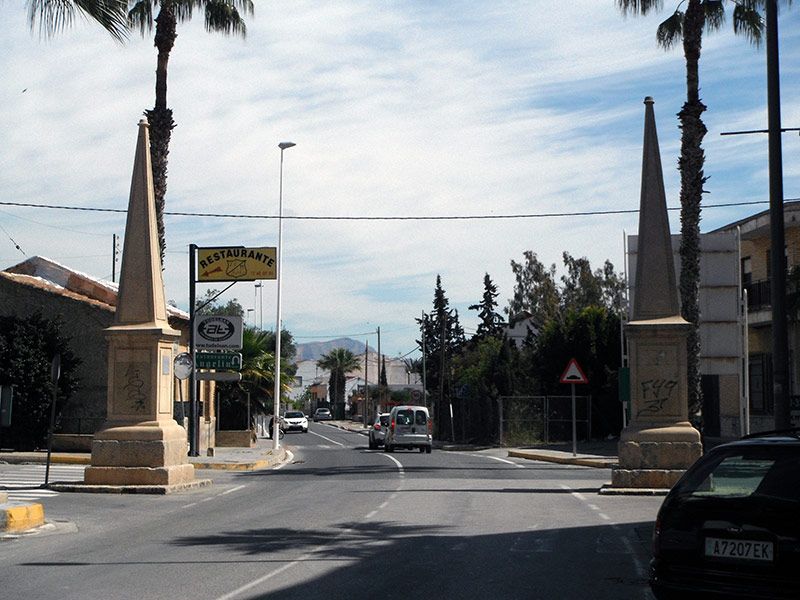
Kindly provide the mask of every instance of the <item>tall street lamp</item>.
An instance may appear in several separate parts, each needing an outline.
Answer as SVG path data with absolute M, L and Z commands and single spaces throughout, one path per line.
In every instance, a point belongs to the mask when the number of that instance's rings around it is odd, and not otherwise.
M 254 285 L 254 306 L 256 306 L 258 310 L 259 315 L 258 322 L 259 323 L 258 327 L 263 330 L 263 282 L 256 282 Z
M 276 252 L 277 257 L 276 272 L 277 293 L 276 312 L 275 345 L 274 391 L 273 449 L 277 450 L 279 446 L 279 430 L 280 392 L 281 384 L 280 380 L 281 332 L 281 288 L 282 266 L 282 187 L 283 171 L 284 151 L 296 145 L 292 142 L 282 142 L 277 145 L 280 149 L 279 200 L 278 215 L 278 240 Z

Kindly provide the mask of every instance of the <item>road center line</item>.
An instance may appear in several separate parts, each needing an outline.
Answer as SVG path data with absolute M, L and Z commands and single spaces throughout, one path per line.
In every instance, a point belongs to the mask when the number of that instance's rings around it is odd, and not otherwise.
M 223 496 L 233 492 L 237 491 L 246 487 L 246 485 L 240 485 L 238 486 L 233 488 L 225 491 L 218 495 L 219 496 Z
M 344 444 L 317 433 L 309 430 L 308 434 L 309 433 L 310 433 L 323 439 L 332 443 L 340 446 L 344 446 Z

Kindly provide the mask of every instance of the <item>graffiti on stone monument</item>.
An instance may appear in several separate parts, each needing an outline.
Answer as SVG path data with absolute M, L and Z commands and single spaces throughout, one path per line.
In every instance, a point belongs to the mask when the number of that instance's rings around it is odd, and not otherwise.
M 121 405 L 122 412 L 130 414 L 146 412 L 147 407 L 148 396 L 147 391 L 148 387 L 147 382 L 149 378 L 149 368 L 147 363 L 137 362 L 128 362 L 120 365 L 123 376 L 118 380 L 119 390 L 117 397 Z
M 638 416 L 648 416 L 657 415 L 662 412 L 664 406 L 670 399 L 674 390 L 678 384 L 677 380 L 657 379 L 651 379 L 640 382 L 641 394 L 641 406 L 638 412 Z

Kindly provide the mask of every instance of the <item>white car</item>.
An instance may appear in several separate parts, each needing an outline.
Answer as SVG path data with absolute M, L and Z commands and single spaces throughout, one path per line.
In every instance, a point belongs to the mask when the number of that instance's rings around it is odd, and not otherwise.
M 286 411 L 282 419 L 284 431 L 288 432 L 291 431 L 300 431 L 304 433 L 308 433 L 308 421 L 306 415 L 301 411 Z

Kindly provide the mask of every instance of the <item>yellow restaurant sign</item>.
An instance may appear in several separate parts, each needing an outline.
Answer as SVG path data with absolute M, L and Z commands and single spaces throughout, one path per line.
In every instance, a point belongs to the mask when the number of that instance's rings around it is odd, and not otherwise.
M 223 247 L 219 248 L 197 248 L 198 264 L 198 282 L 215 281 L 252 281 L 266 279 L 276 279 L 276 247 L 253 248 L 239 247 Z

